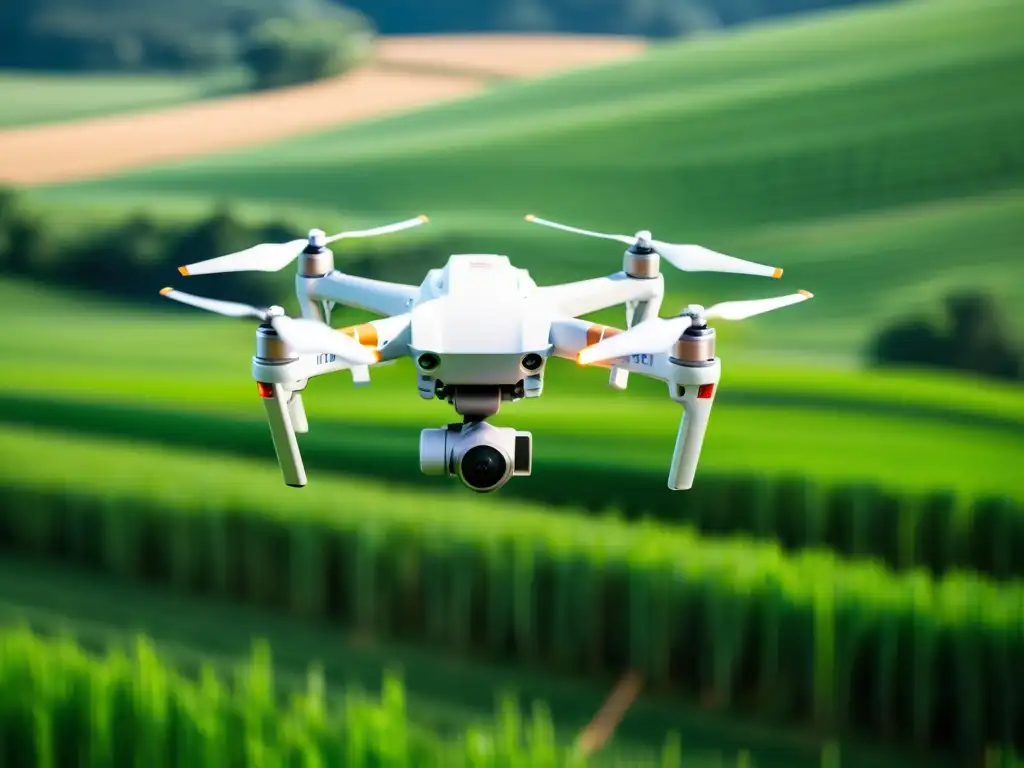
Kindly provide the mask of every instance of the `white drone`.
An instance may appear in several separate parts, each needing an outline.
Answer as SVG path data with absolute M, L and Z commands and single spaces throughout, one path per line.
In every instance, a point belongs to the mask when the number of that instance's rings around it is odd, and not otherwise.
M 279 306 L 265 309 L 199 297 L 166 288 L 160 292 L 169 298 L 227 316 L 259 319 L 252 373 L 266 409 L 276 454 L 287 486 L 305 487 L 307 480 L 296 436 L 309 430 L 301 395 L 311 377 L 349 369 L 357 386 L 369 384 L 369 368 L 408 356 L 415 362 L 420 397 L 448 401 L 464 422 L 421 431 L 420 462 L 423 473 L 458 477 L 476 493 L 499 489 L 513 477 L 532 473 L 532 434 L 486 423 L 503 402 L 541 396 L 547 360 L 552 356 L 610 369 L 609 386 L 624 391 L 630 371 L 666 382 L 670 398 L 683 408 L 667 482 L 672 491 L 691 488 L 722 369 L 709 319 L 740 320 L 812 298 L 807 290 L 769 299 L 688 306 L 675 318 L 658 318 L 664 294 L 660 257 L 682 271 L 707 271 L 779 277 L 783 270 L 720 254 L 697 245 L 675 245 L 654 240 L 647 230 L 631 236 L 602 234 L 527 216 L 529 222 L 626 244 L 622 272 L 560 285 L 538 286 L 524 269 L 515 268 L 505 255 L 452 254 L 443 268 L 429 270 L 420 286 L 380 281 L 337 272 L 329 243 L 345 238 L 367 237 L 403 230 L 427 222 L 425 215 L 379 228 L 327 236 L 320 230 L 311 230 L 307 239 L 264 245 L 178 268 L 182 275 L 251 271 L 277 272 L 298 259 L 296 290 L 302 318 L 288 318 Z M 330 327 L 330 312 L 336 303 L 371 312 L 382 319 L 340 329 Z M 626 331 L 576 318 L 620 303 L 626 307 Z

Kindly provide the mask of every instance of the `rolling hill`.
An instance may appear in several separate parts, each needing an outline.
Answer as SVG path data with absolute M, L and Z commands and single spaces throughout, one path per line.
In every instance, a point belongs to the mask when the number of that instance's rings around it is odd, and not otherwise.
M 8 71 L 0 74 L 0 99 L 4 103 L 0 115 L 0 131 L 17 127 L 46 125 L 103 116 L 116 115 L 172 106 L 215 96 L 241 84 L 241 80 L 230 74 L 212 76 L 128 75 L 113 75 L 32 73 Z
M 507 253 L 545 282 L 617 268 L 621 249 L 526 225 L 520 218 L 527 212 L 593 229 L 625 233 L 648 227 L 661 239 L 694 242 L 785 268 L 783 282 L 702 274 L 668 276 L 673 303 L 757 297 L 798 288 L 811 289 L 819 299 L 805 310 L 767 316 L 743 331 L 746 350 L 802 349 L 824 360 L 856 357 L 876 325 L 912 310 L 929 309 L 949 288 L 985 287 L 1009 301 L 1024 300 L 1024 274 L 1018 248 L 1019 221 L 1024 213 L 1024 103 L 1017 97 L 1024 87 L 1024 7 L 1012 0 L 985 0 L 976 4 L 937 0 L 830 14 L 664 46 L 635 61 L 495 88 L 480 96 L 388 119 L 370 120 L 310 137 L 93 181 L 36 189 L 35 198 L 50 205 L 175 208 L 226 200 L 268 208 L 304 209 L 313 227 L 325 211 L 349 221 L 385 221 L 421 211 L 431 214 L 436 233 L 452 235 L 463 249 Z M 423 266 L 404 264 L 391 276 L 418 281 Z
M 27 185 L 85 179 L 160 162 L 170 162 L 304 134 L 360 120 L 409 111 L 478 93 L 493 81 L 525 79 L 632 57 L 646 48 L 644 41 L 631 38 L 574 36 L 458 35 L 451 36 L 382 38 L 375 41 L 371 60 L 347 74 L 317 82 L 218 99 L 166 109 L 157 108 L 248 88 L 246 72 L 234 69 L 202 76 L 167 78 L 156 76 L 43 76 L 36 74 L 0 75 L 0 95 L 5 105 L 0 120 L 0 181 Z

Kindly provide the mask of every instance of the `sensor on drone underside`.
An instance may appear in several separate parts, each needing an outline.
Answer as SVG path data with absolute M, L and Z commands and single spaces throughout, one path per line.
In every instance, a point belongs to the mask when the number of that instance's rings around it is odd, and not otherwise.
M 508 428 L 498 428 L 482 420 L 461 424 L 451 424 L 444 428 L 422 430 L 420 440 L 420 467 L 423 474 L 456 476 L 470 489 L 479 493 L 491 492 L 503 486 L 513 477 L 530 475 L 532 471 L 532 433 Z

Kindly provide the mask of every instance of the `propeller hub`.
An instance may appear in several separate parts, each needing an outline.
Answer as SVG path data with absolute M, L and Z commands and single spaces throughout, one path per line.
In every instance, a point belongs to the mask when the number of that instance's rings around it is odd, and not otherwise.
M 285 311 L 282 307 L 276 305 L 270 306 L 267 311 L 267 315 L 270 317 L 281 317 L 285 315 Z
M 644 230 L 636 232 L 635 236 L 636 240 L 636 245 L 640 248 L 651 248 L 652 235 L 651 231 Z
M 308 241 L 309 245 L 319 248 L 326 246 L 326 235 L 324 231 L 319 229 L 310 229 L 308 236 Z
M 680 317 L 685 316 L 690 317 L 692 321 L 692 327 L 701 327 L 706 325 L 705 313 L 705 309 L 702 305 L 692 304 L 685 307 L 679 314 Z

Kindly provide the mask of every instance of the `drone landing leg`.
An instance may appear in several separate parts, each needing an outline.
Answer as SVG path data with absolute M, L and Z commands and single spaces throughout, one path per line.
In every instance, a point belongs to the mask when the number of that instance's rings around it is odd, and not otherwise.
M 672 361 L 672 373 L 668 383 L 671 398 L 682 405 L 683 410 L 668 476 L 668 488 L 672 490 L 686 490 L 692 488 L 721 372 L 720 360 L 716 359 L 711 365 L 691 366 Z
M 288 411 L 295 433 L 302 434 L 308 433 L 308 421 L 304 407 L 301 392 L 296 391 L 291 393 L 291 397 L 288 401 Z
M 275 451 L 285 483 L 292 487 L 303 487 L 308 483 L 296 436 L 296 429 L 292 421 L 289 403 L 289 392 L 280 384 L 261 384 L 259 388 L 267 415 Z

